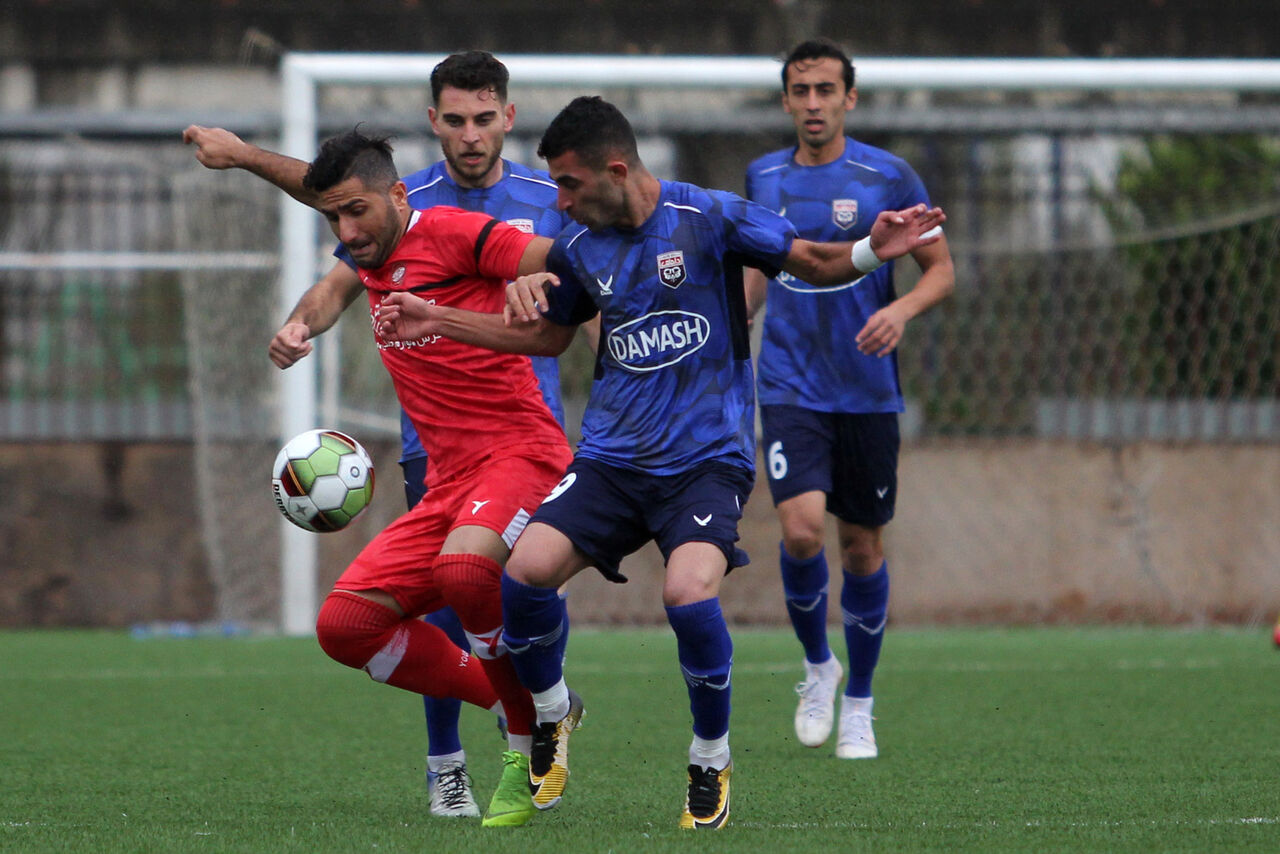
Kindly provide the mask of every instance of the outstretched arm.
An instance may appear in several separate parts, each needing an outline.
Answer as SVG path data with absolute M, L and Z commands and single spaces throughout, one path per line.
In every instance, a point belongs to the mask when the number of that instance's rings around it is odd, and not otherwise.
M 335 267 L 304 294 L 270 343 L 268 350 L 272 362 L 281 369 L 288 368 L 313 350 L 311 339 L 330 329 L 342 313 L 365 288 L 355 271 L 340 261 Z
M 796 238 L 782 268 L 809 283 L 817 286 L 842 284 L 864 276 L 883 263 L 936 242 L 942 238 L 941 224 L 947 219 L 940 208 L 927 208 L 923 203 L 901 211 L 883 211 L 877 217 L 868 237 L 856 243 L 818 243 Z
M 500 352 L 547 356 L 559 356 L 571 343 L 576 327 L 558 325 L 540 317 L 530 322 L 508 326 L 502 315 L 480 313 L 432 303 L 408 292 L 393 292 L 385 297 L 379 306 L 378 331 L 386 339 L 403 341 L 438 335 L 457 341 Z
M 184 143 L 194 145 L 196 159 L 207 168 L 221 170 L 235 168 L 243 169 L 273 184 L 303 204 L 314 207 L 317 198 L 314 193 L 303 188 L 303 180 L 309 165 L 298 159 L 266 150 L 246 142 L 235 134 L 222 128 L 209 128 L 193 124 L 185 129 L 182 136 Z

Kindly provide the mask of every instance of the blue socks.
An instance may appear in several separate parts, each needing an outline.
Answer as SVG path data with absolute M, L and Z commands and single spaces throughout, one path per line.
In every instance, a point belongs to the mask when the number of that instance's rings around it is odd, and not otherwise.
M 717 597 L 691 604 L 666 608 L 667 617 L 677 639 L 679 663 L 688 688 L 695 737 L 710 740 L 721 738 L 728 732 L 730 715 L 732 652 L 732 643 Z
M 827 634 L 828 594 L 829 573 L 824 551 L 819 551 L 814 557 L 801 561 L 791 556 L 780 545 L 780 566 L 786 606 L 794 630 L 804 649 L 806 660 L 815 664 L 824 662 L 831 657 Z
M 458 728 L 461 704 L 459 699 L 423 696 L 428 742 L 428 755 L 433 756 L 449 755 L 462 750 Z M 424 621 L 443 630 L 456 645 L 463 649 L 469 649 L 465 634 L 455 612 L 448 606 L 424 616 Z
M 883 639 L 889 594 L 889 578 L 886 562 L 870 576 L 854 576 L 845 571 L 841 599 L 846 643 L 849 657 L 848 678 L 844 694 L 850 697 L 870 697 L 872 678 L 879 656 Z
M 536 588 L 516 581 L 504 572 L 501 581 L 501 591 L 504 621 L 503 635 L 512 663 L 521 682 L 531 693 L 538 693 L 548 690 L 559 682 L 563 674 L 562 666 L 567 625 L 565 603 L 555 588 Z

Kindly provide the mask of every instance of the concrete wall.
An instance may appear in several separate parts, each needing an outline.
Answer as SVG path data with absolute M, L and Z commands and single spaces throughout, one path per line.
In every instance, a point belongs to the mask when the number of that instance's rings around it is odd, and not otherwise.
M 902 458 L 898 514 L 887 540 L 893 575 L 891 618 L 900 623 L 968 622 L 1201 621 L 1254 622 L 1273 619 L 1280 602 L 1280 446 L 1133 445 L 1120 447 L 1036 442 L 935 443 L 909 445 Z M 0 482 L 8 507 L 0 523 L 0 627 L 74 625 L 122 626 L 145 620 L 211 620 L 214 598 L 200 532 L 199 515 L 215 509 L 194 506 L 192 449 L 185 445 L 96 446 L 0 444 Z M 785 619 L 776 567 L 778 529 L 763 482 L 747 507 L 741 533 L 754 562 L 727 578 L 721 599 L 735 624 L 777 624 Z M 614 586 L 587 572 L 571 585 L 571 613 L 579 623 L 662 623 L 660 558 L 650 545 L 623 565 L 631 583 Z M 393 447 L 371 447 L 382 471 L 374 508 L 352 529 L 322 538 L 322 587 L 326 587 L 374 531 L 401 510 Z M 271 514 L 265 474 L 245 490 Z M 264 588 L 275 586 L 274 569 L 264 560 Z M 827 555 L 839 554 L 832 539 Z

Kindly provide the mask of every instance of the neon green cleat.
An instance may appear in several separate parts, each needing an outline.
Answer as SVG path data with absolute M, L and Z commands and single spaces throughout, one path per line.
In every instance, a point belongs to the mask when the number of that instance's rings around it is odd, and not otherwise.
M 521 826 L 529 822 L 536 812 L 528 786 L 529 758 L 517 751 L 510 750 L 503 752 L 503 773 L 482 822 L 483 827 L 510 827 Z
M 568 713 L 558 721 L 538 724 L 534 727 L 528 783 L 534 806 L 540 810 L 550 809 L 556 806 L 562 798 L 569 773 L 568 762 L 568 737 L 580 724 L 583 713 L 583 703 L 578 694 L 569 690 L 570 707 Z

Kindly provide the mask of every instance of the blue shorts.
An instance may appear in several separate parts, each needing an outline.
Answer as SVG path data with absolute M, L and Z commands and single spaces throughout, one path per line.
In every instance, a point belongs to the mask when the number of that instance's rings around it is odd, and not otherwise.
M 563 479 L 541 504 L 531 520 L 550 525 L 563 533 L 609 581 L 624 582 L 628 579 L 618 571 L 621 560 L 653 539 L 666 561 L 677 547 L 688 542 L 708 542 L 720 548 L 728 562 L 726 572 L 749 562 L 747 554 L 736 546 L 739 538 L 737 526 L 754 481 L 754 473 L 742 467 L 718 461 L 705 462 L 684 473 L 667 476 L 648 475 L 579 456 L 568 468 Z
M 808 491 L 822 491 L 826 496 L 826 509 L 842 521 L 867 527 L 882 527 L 894 517 L 900 437 L 897 413 L 826 413 L 788 405 L 766 405 L 760 407 L 768 485 L 775 505 Z

